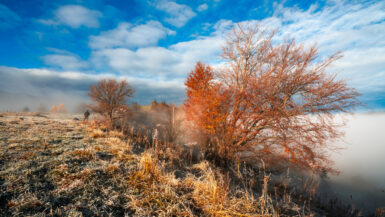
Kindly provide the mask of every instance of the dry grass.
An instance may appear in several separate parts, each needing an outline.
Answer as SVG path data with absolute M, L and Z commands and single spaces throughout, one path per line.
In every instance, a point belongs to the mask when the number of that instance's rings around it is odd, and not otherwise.
M 91 133 L 90 132 L 90 137 L 93 138 L 102 138 L 104 134 L 104 132 L 102 130 L 98 129 L 93 129 Z
M 251 192 L 239 189 L 230 189 L 230 178 L 224 176 L 221 172 L 213 170 L 212 166 L 210 166 L 208 162 L 204 161 L 200 163 L 193 165 L 192 168 L 200 170 L 203 176 L 197 177 L 190 175 L 185 181 L 186 185 L 191 187 L 193 189 L 192 196 L 196 204 L 209 216 L 278 216 L 274 208 L 268 195 L 262 192 L 262 196 L 260 198 L 256 198 Z
M 94 121 L 86 122 L 73 121 L 72 118 L 64 119 L 36 116 L 24 116 L 23 120 L 8 114 L 0 118 L 0 210 L 1 216 L 170 216 L 309 216 L 312 212 L 300 212 L 301 207 L 294 203 L 271 197 L 268 190 L 269 176 L 253 174 L 248 179 L 238 171 L 241 180 L 253 180 L 261 186 L 257 191 L 243 185 L 234 182 L 234 175 L 212 165 L 206 161 L 193 164 L 181 154 L 181 149 L 168 143 L 159 143 L 156 148 L 145 138 L 139 136 L 127 138 L 120 131 L 106 131 L 102 123 Z
M 145 152 L 139 157 L 139 161 L 136 169 L 129 178 L 128 184 L 132 190 L 130 197 L 129 207 L 135 210 L 137 215 L 175 216 L 193 216 L 192 204 L 191 203 L 182 192 L 180 180 L 176 179 L 173 174 L 164 172 L 161 167 L 150 152 Z

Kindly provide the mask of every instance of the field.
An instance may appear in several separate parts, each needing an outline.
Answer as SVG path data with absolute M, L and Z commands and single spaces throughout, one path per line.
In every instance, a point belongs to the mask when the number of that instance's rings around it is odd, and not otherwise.
M 71 115 L 56 115 L 29 113 L 0 113 L 0 216 L 326 216 L 331 209 L 321 206 L 310 205 L 310 200 L 300 199 L 284 184 L 270 183 L 270 175 L 264 171 L 238 166 L 225 170 L 214 166 L 206 161 L 193 159 L 192 152 L 187 149 L 170 145 L 156 148 L 144 138 L 137 136 L 128 136 L 116 131 L 107 131 L 95 121 L 85 122 L 73 119 L 82 117 Z M 345 216 L 355 216 L 357 212 L 345 213 Z

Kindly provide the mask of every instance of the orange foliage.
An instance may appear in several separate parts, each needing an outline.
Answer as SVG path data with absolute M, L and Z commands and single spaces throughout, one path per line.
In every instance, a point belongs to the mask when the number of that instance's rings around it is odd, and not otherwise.
M 328 66 L 341 57 L 338 53 L 323 61 L 318 60 L 317 48 L 313 47 L 307 49 L 302 45 L 297 45 L 294 40 L 284 42 L 280 44 L 272 43 L 274 32 L 263 31 L 258 27 L 251 27 L 237 26 L 229 36 L 227 43 L 223 50 L 222 57 L 227 61 L 227 65 L 222 69 L 214 72 L 211 68 L 198 62 L 194 70 L 189 75 L 185 83 L 187 99 L 185 103 L 186 116 L 195 130 L 202 132 L 207 138 L 208 144 L 201 144 L 212 154 L 223 162 L 233 158 L 241 153 L 248 156 L 249 161 L 262 158 L 266 161 L 274 159 L 278 162 L 287 162 L 299 167 L 310 168 L 316 171 L 332 171 L 326 150 L 333 150 L 337 147 L 330 146 L 330 140 L 339 138 L 342 134 L 338 129 L 340 125 L 333 122 L 333 114 L 337 112 L 346 112 L 353 107 L 360 104 L 357 100 L 358 92 L 352 88 L 347 87 L 344 81 L 336 79 L 336 75 L 326 72 Z
M 60 104 L 57 110 L 57 112 L 62 113 L 67 113 L 67 111 L 65 107 L 64 108 L 64 104 Z
M 215 147 L 211 147 L 217 144 L 214 142 L 208 141 L 213 135 L 222 130 L 227 118 L 224 104 L 226 97 L 225 93 L 221 91 L 221 86 L 213 81 L 215 75 L 210 67 L 198 62 L 195 67 L 195 70 L 191 72 L 185 82 L 187 99 L 185 102 L 185 113 L 188 114 L 186 118 L 189 124 L 193 127 L 198 130 L 198 135 L 203 133 L 203 138 L 202 145 L 206 145 L 206 149 L 218 149 Z
M 57 113 L 58 112 L 57 107 L 56 105 L 53 105 L 50 111 L 52 113 Z

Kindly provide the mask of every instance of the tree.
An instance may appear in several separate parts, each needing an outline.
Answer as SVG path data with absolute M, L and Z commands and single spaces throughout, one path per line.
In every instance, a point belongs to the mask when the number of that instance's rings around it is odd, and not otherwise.
M 57 113 L 57 106 L 55 105 L 54 104 L 51 108 L 50 112 L 53 113 Z
M 128 109 L 127 99 L 133 96 L 134 92 L 133 88 L 126 82 L 128 81 L 123 80 L 119 82 L 113 79 L 103 79 L 95 85 L 90 86 L 90 91 L 88 94 L 92 101 L 93 101 L 97 104 L 90 106 L 93 111 L 99 113 L 108 119 L 113 125 L 116 115 L 121 114 L 127 111 Z
M 57 110 L 58 113 L 67 113 L 67 111 L 64 105 L 65 104 L 60 104 Z
M 22 111 L 23 112 L 30 112 L 30 110 L 28 106 L 27 106 L 23 108 Z
M 222 156 L 223 146 L 218 148 L 219 140 L 226 139 L 223 131 L 226 121 L 228 113 L 226 112 L 225 99 L 227 98 L 225 90 L 220 92 L 221 88 L 220 84 L 214 82 L 214 73 L 211 67 L 199 62 L 195 65 L 195 70 L 191 72 L 185 82 L 187 99 L 184 105 L 187 123 L 190 124 L 192 129 L 196 129 L 191 132 L 195 138 L 200 138 L 200 143 L 207 152 L 206 154 L 212 154 L 216 153 Z M 209 135 L 219 135 L 215 137 Z M 213 141 L 214 139 L 218 141 Z
M 360 95 L 355 89 L 348 87 L 344 81 L 336 79 L 336 75 L 326 71 L 328 66 L 342 56 L 338 53 L 333 55 L 326 60 L 320 61 L 316 47 L 305 48 L 302 44 L 297 45 L 294 40 L 287 41 L 280 43 L 272 43 L 275 33 L 270 31 L 261 30 L 258 26 L 245 26 L 239 25 L 231 32 L 223 49 L 222 56 L 227 65 L 220 70 L 214 72 L 206 66 L 202 68 L 201 63 L 197 63 L 195 71 L 191 72 L 185 83 L 187 99 L 185 103 L 187 118 L 198 128 L 206 133 L 209 139 L 211 151 L 217 160 L 223 162 L 241 156 L 249 160 L 262 159 L 268 161 L 274 158 L 280 160 L 275 162 L 285 162 L 303 168 L 309 168 L 318 172 L 325 170 L 332 171 L 326 151 L 336 149 L 329 141 L 340 137 L 339 125 L 333 121 L 333 114 L 337 112 L 348 112 L 352 108 L 360 104 L 356 98 Z

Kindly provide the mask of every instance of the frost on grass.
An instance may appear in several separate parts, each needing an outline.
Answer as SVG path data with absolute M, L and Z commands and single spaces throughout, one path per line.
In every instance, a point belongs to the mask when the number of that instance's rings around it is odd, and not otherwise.
M 0 119 L 0 216 L 201 216 L 310 216 L 316 213 L 293 202 L 289 195 L 283 196 L 275 195 L 268 189 L 269 175 L 256 171 L 248 172 L 236 167 L 228 169 L 215 167 L 206 161 L 194 162 L 185 155 L 180 147 L 173 145 L 164 146 L 160 143 L 155 150 L 146 138 L 128 136 L 118 131 L 107 130 L 96 122 L 86 122 L 74 121 L 72 117 L 64 118 L 36 115 L 20 117 L 13 114 L 4 114 Z

